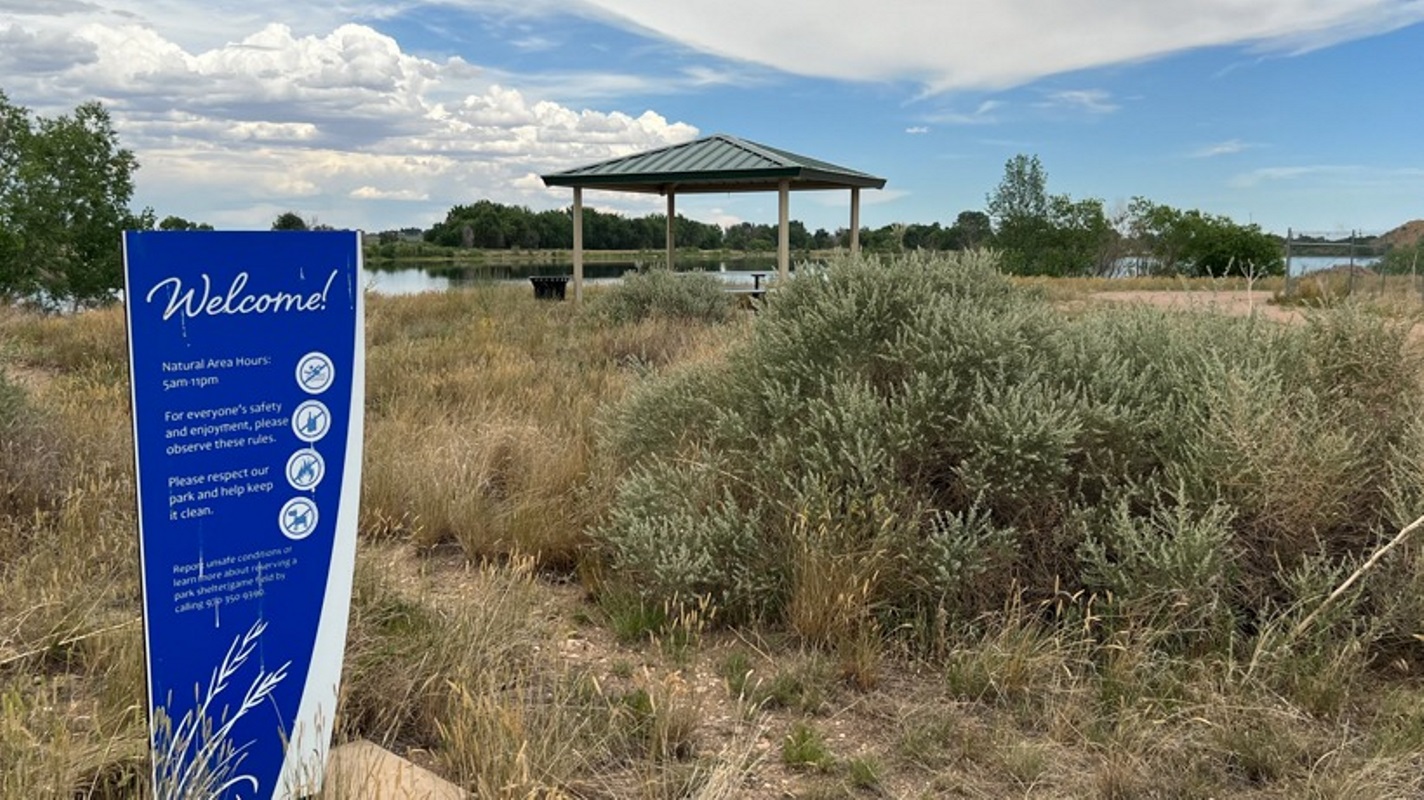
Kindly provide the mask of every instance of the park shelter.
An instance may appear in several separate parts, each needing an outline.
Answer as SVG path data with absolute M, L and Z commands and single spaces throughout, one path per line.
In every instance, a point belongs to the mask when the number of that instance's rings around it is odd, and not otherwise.
M 777 191 L 779 197 L 778 275 L 784 280 L 789 274 L 789 195 L 790 191 L 848 189 L 850 194 L 851 251 L 859 249 L 859 193 L 862 188 L 883 189 L 885 179 L 812 158 L 724 134 L 717 134 L 696 140 L 542 176 L 546 186 L 567 186 L 573 188 L 574 283 L 576 300 L 582 300 L 583 247 L 582 192 L 584 188 L 665 195 L 667 203 L 667 258 L 671 269 L 675 251 L 675 195 L 682 193 L 711 193 Z

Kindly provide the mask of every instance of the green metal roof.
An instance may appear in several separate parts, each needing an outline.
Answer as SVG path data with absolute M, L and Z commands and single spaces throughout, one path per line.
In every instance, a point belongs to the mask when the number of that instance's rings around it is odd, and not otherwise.
M 546 186 L 568 186 L 651 193 L 709 193 L 776 190 L 781 180 L 789 180 L 791 190 L 862 188 L 883 188 L 885 179 L 822 161 L 724 134 L 716 134 L 701 139 L 542 176 Z

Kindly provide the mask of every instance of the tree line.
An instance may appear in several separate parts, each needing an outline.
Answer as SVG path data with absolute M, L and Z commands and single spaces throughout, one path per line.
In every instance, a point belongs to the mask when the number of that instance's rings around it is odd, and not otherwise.
M 420 232 L 422 241 L 444 247 L 472 249 L 570 249 L 572 245 L 572 207 L 535 212 L 524 206 L 500 204 L 486 199 L 470 204 L 453 206 L 442 221 Z M 875 253 L 919 249 L 956 250 L 990 245 L 992 233 L 988 216 L 981 212 L 963 212 L 953 225 L 942 228 L 938 222 L 928 225 L 888 225 L 878 229 L 861 228 L 861 245 Z M 591 250 L 654 250 L 666 247 L 666 214 L 655 213 L 634 217 L 583 209 L 584 248 Z M 776 225 L 743 222 L 724 227 L 679 216 L 675 216 L 674 247 L 707 250 L 776 251 L 779 231 Z M 810 230 L 802 221 L 793 219 L 788 222 L 789 247 L 795 251 L 824 250 L 850 246 L 849 228 Z M 407 232 L 388 231 L 381 234 L 381 244 L 393 244 L 409 237 Z
M 99 305 L 114 299 L 122 283 L 121 232 L 126 229 L 201 230 L 212 226 L 171 215 L 158 220 L 152 209 L 130 210 L 134 173 L 140 165 L 132 152 L 121 147 L 107 110 L 98 102 L 83 103 L 67 114 L 45 119 L 14 103 L 0 90 L 0 301 L 33 303 L 48 307 Z M 1282 240 L 1252 224 L 1242 226 L 1227 217 L 1167 206 L 1140 197 L 1110 214 L 1101 199 L 1048 193 L 1047 172 L 1036 155 L 1017 155 L 1007 161 L 1001 182 L 986 195 L 985 208 L 960 211 L 950 224 L 892 224 L 860 230 L 860 246 L 872 253 L 993 248 L 1001 252 L 1005 270 L 1016 274 L 1059 276 L 1142 274 L 1205 276 L 1282 273 Z M 411 239 L 447 248 L 520 249 L 568 249 L 572 247 L 571 208 L 535 212 L 526 207 L 483 200 L 454 206 L 433 227 L 380 233 L 378 247 L 398 254 L 400 243 Z M 593 250 L 656 250 L 665 247 L 666 215 L 634 217 L 584 209 L 584 247 Z M 707 250 L 775 251 L 778 239 L 777 226 L 747 222 L 724 227 L 676 216 L 674 230 L 676 247 Z M 811 229 L 795 219 L 789 225 L 790 247 L 799 252 L 849 247 L 849 230 Z M 274 230 L 330 229 L 289 210 L 272 221 Z M 1409 267 L 1417 267 L 1417 254 L 1410 252 Z
M 1057 276 L 1142 274 L 1204 276 L 1281 274 L 1284 270 L 1281 239 L 1253 225 L 1241 225 L 1224 216 L 1174 208 L 1138 196 L 1124 209 L 1110 215 L 1099 198 L 1078 199 L 1048 192 L 1046 172 L 1037 156 L 1019 155 L 1008 160 L 1001 183 L 986 196 L 986 210 L 964 210 L 951 225 L 897 223 L 860 230 L 860 245 L 869 252 L 896 253 L 914 250 L 969 250 L 992 247 L 1002 252 L 1005 269 L 1015 274 Z M 526 207 L 483 200 L 450 208 L 443 220 L 421 234 L 424 242 L 451 248 L 512 249 L 568 249 L 572 247 L 571 208 L 535 212 Z M 630 217 L 584 209 L 584 248 L 592 250 L 655 250 L 666 246 L 666 215 L 658 214 Z M 678 216 L 673 227 L 676 248 L 775 251 L 778 239 L 777 226 L 745 222 L 724 228 Z M 849 229 L 809 231 L 801 220 L 789 221 L 788 242 L 794 252 L 849 247 Z M 392 247 L 400 235 L 389 231 L 381 241 Z
M 1074 200 L 1071 196 L 1047 193 L 1047 174 L 1037 156 L 1018 155 L 1008 160 L 1000 184 L 985 198 L 993 226 L 993 243 L 1004 255 L 1005 268 L 1014 273 L 1053 276 L 1133 274 L 1207 276 L 1283 274 L 1285 268 L 1281 239 L 1260 229 L 1257 224 L 1241 225 L 1227 217 L 1194 210 L 1182 210 L 1137 196 L 1123 209 L 1108 215 L 1100 198 Z

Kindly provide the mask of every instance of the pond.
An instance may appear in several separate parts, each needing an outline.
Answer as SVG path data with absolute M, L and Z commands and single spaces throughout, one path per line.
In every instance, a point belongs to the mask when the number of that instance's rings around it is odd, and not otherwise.
M 444 291 L 453 288 L 503 282 L 528 284 L 529 277 L 540 275 L 572 275 L 572 262 L 562 262 L 506 264 L 445 262 L 441 263 L 378 262 L 367 264 L 363 274 L 366 287 L 379 294 L 394 295 Z M 753 285 L 759 274 L 762 281 L 776 273 L 775 257 L 727 260 L 687 259 L 677 263 L 679 272 L 713 272 L 730 284 Z M 584 275 L 586 285 L 617 283 L 626 272 L 635 271 L 649 262 L 627 261 L 585 262 Z
M 1377 265 L 1382 259 L 1378 256 L 1357 256 L 1353 259 L 1347 256 L 1292 256 L 1289 265 L 1290 275 L 1295 276 L 1317 271 L 1349 266 L 1352 262 L 1357 267 L 1371 269 Z
M 374 292 L 389 295 L 415 294 L 497 282 L 526 283 L 532 275 L 572 275 L 572 262 L 500 264 L 484 262 L 419 262 L 369 262 L 364 271 L 365 285 Z M 724 260 L 687 258 L 677 263 L 679 271 L 700 271 L 717 273 L 723 280 L 736 285 L 753 285 L 758 274 L 768 278 L 777 272 L 774 257 Z M 591 285 L 617 283 L 626 272 L 635 271 L 650 262 L 626 260 L 586 262 L 584 266 L 585 283 Z M 1349 263 L 1349 257 L 1296 256 L 1291 259 L 1291 274 L 1296 275 Z M 1362 267 L 1373 267 L 1379 257 L 1356 257 L 1355 264 Z

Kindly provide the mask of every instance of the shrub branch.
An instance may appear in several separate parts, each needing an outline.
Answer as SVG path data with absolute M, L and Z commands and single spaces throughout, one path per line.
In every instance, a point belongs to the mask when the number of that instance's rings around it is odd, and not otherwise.
M 1361 577 L 1370 570 L 1388 553 L 1408 538 L 1413 532 L 1424 524 L 1424 516 L 1421 516 L 1400 530 L 1393 539 L 1374 552 L 1368 560 L 1344 581 L 1309 615 L 1296 626 L 1291 635 L 1292 639 L 1298 637 L 1307 630 L 1322 613 L 1326 610 Z

